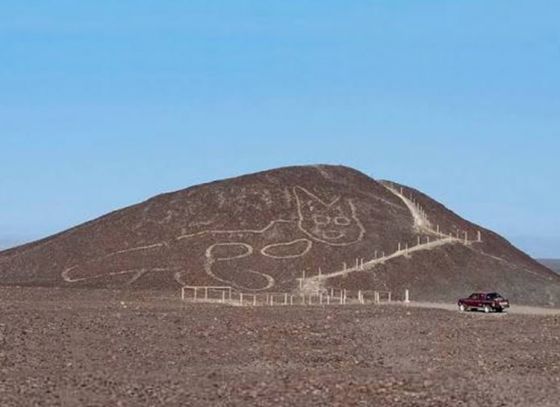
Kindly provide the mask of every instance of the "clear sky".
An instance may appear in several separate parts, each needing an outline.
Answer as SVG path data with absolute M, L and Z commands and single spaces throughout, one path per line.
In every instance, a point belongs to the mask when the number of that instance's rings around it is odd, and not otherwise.
M 284 1 L 205 0 L 13 1 L 0 3 L 0 245 L 42 237 L 157 194 L 216 179 L 292 164 L 325 163 L 350 165 L 374 177 L 394 180 L 419 188 L 468 219 L 498 231 L 535 256 L 560 257 L 559 178 L 560 170 L 560 2 L 531 0 L 409 1 L 304 0 Z

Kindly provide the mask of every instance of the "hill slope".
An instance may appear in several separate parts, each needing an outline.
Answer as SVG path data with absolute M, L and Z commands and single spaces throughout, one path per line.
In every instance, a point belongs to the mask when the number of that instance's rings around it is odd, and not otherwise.
M 560 303 L 560 277 L 515 248 L 498 235 L 466 221 L 419 191 L 389 182 L 378 182 L 353 169 L 333 166 L 308 166 L 283 168 L 207 184 L 157 196 L 143 203 L 122 209 L 46 239 L 0 252 L 0 284 L 90 287 L 178 288 L 180 284 L 201 285 L 227 285 L 248 291 L 280 291 L 297 290 L 304 271 L 303 287 L 331 287 L 357 289 L 385 289 L 397 292 L 409 288 L 417 300 L 452 300 L 473 290 L 497 290 L 521 303 L 554 305 Z
M 560 273 L 560 259 L 539 259 L 539 262 L 555 272 Z

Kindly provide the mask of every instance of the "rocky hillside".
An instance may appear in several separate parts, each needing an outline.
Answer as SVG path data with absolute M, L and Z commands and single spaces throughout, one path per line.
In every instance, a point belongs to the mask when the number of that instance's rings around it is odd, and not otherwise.
M 560 304 L 560 277 L 511 245 L 498 235 L 463 219 L 419 191 L 386 181 L 377 181 L 353 169 L 335 166 L 307 166 L 283 168 L 211 183 L 157 196 L 147 201 L 115 212 L 43 240 L 0 252 L 0 284 L 72 287 L 116 287 L 166 289 L 177 289 L 182 285 L 228 285 L 244 291 L 295 291 L 299 289 L 336 288 L 390 290 L 396 293 L 409 288 L 414 299 L 451 301 L 474 290 L 497 290 L 519 303 L 551 305 Z
M 560 273 L 560 259 L 541 259 L 538 261 L 550 269 L 558 273 Z

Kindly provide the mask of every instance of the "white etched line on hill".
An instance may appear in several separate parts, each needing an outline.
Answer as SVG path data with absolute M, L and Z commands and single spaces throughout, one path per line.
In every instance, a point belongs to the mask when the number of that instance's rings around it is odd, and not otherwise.
M 461 239 L 450 237 L 439 231 L 433 229 L 424 211 L 411 200 L 393 186 L 388 184 L 382 183 L 387 189 L 403 201 L 411 212 L 412 216 L 413 216 L 416 229 L 424 232 L 433 234 L 455 240 L 467 246 L 469 244 Z M 477 250 L 476 252 L 483 255 L 511 265 L 512 263 L 502 258 L 488 254 L 481 250 Z M 527 269 L 521 269 L 528 273 L 546 280 L 551 281 L 552 277 L 546 277 Z M 479 233 L 479 240 L 480 238 L 480 231 Z
M 418 232 L 441 237 L 440 239 L 410 247 L 401 248 L 393 253 L 389 255 L 367 261 L 360 265 L 348 268 L 344 267 L 343 269 L 331 273 L 323 274 L 307 278 L 302 285 L 316 287 L 319 282 L 332 278 L 346 275 L 358 271 L 369 271 L 378 265 L 402 256 L 407 256 L 411 253 L 428 250 L 446 245 L 459 243 L 468 246 L 469 242 L 462 239 L 447 235 L 437 230 L 434 230 L 427 216 L 421 207 L 391 185 L 382 183 L 385 188 L 395 195 L 400 198 L 409 210 L 412 216 L 414 229 Z
M 406 249 L 397 250 L 392 254 L 365 262 L 363 264 L 356 267 L 352 267 L 326 274 L 319 275 L 307 278 L 310 280 L 314 280 L 318 281 L 346 275 L 358 271 L 369 271 L 378 265 L 399 257 L 406 256 L 412 253 L 422 251 L 428 250 L 450 244 L 463 244 L 461 240 L 450 237 L 441 239 L 419 245 Z
M 157 244 L 153 244 L 144 246 L 135 247 L 133 248 L 120 250 L 109 254 L 104 258 L 120 254 L 137 251 L 146 250 L 165 246 L 167 244 L 163 243 L 155 243 Z
M 409 210 L 413 218 L 414 224 L 415 229 L 419 232 L 423 232 L 433 234 L 442 235 L 438 233 L 433 229 L 431 224 L 424 212 L 412 201 L 399 191 L 391 186 L 384 184 L 382 184 L 385 188 L 398 197 L 402 200 Z
M 394 186 L 386 182 L 381 182 L 382 185 L 392 193 L 402 200 L 410 211 L 413 217 L 416 230 L 427 234 L 431 234 L 443 238 L 453 238 L 464 243 L 463 244 L 469 246 L 468 234 L 464 230 L 464 238 L 461 238 L 458 233 L 456 237 L 451 234 L 447 234 L 440 231 L 439 225 L 434 229 L 425 212 L 421 206 L 411 199 L 405 196 L 402 190 L 402 187 L 400 191 Z M 479 230 L 476 242 L 482 242 L 481 233 Z

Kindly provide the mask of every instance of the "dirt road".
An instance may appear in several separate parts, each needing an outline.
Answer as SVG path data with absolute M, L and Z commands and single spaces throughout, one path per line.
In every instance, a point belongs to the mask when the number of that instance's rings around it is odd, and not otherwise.
M 547 308 L 526 306 L 520 305 L 513 305 L 507 310 L 507 314 L 534 315 L 560 315 L 560 309 Z M 457 304 L 447 303 L 423 302 L 410 302 L 409 304 L 405 304 L 395 303 L 392 305 L 401 306 L 399 305 L 405 306 L 423 308 L 442 309 L 444 310 L 457 311 Z

